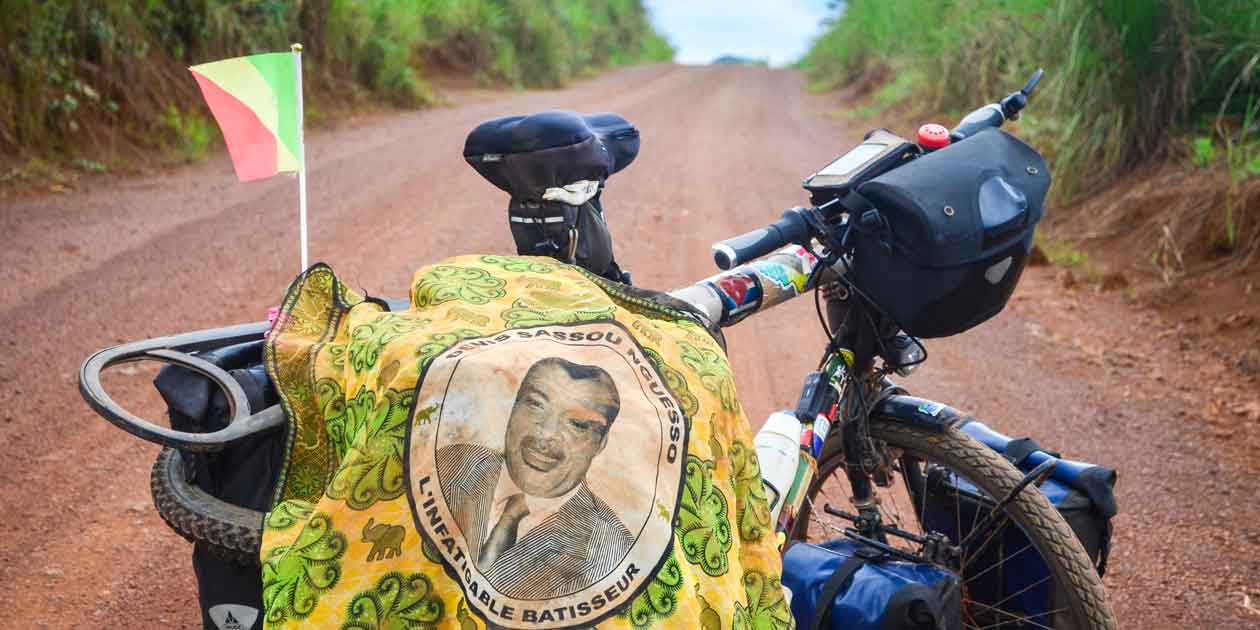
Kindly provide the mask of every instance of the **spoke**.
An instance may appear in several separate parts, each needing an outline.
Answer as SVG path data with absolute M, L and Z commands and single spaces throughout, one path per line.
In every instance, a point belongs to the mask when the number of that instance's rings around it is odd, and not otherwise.
M 968 535 L 975 528 L 979 521 L 979 517 L 982 511 L 982 505 L 977 504 L 975 509 L 973 513 L 973 520 L 968 531 Z M 960 541 L 964 537 L 962 533 L 959 533 Z
M 815 502 L 807 497 L 810 502 L 811 509 L 810 514 L 811 519 L 817 522 L 821 525 L 839 534 L 843 534 L 843 529 L 835 526 L 828 521 L 823 520 L 819 515 L 819 511 Z M 826 491 L 825 482 L 820 485 L 821 493 L 829 502 L 831 498 Z M 808 538 L 808 529 L 805 534 Z
M 960 571 L 965 571 L 968 566 L 976 559 L 980 551 L 984 550 L 997 534 L 1001 532 L 1010 524 L 1011 520 L 1009 516 L 1004 515 L 1001 525 L 994 529 L 980 545 L 973 548 L 978 551 L 968 558 L 964 558 Z
M 810 515 L 811 521 L 823 526 L 834 530 L 838 533 L 842 533 L 842 530 L 841 530 L 818 516 L 818 510 L 815 509 L 816 507 L 812 500 L 810 500 L 811 510 Z M 808 526 L 805 533 L 808 538 Z
M 1034 546 L 1030 543 L 1023 548 L 1007 557 L 1000 562 L 994 564 L 978 574 L 969 577 L 962 583 L 965 585 L 984 575 L 1027 550 Z
M 891 511 L 885 501 L 880 501 L 880 510 L 884 515 L 885 519 L 896 527 L 901 527 L 901 521 L 899 513 L 895 509 Z M 896 507 L 894 504 L 892 507 Z
M 895 490 L 898 486 L 895 482 L 889 485 L 889 493 L 894 515 L 896 519 L 896 526 L 904 530 L 908 530 L 907 523 L 900 509 L 900 498 Z
M 992 609 L 996 612 L 1012 618 L 997 623 L 981 627 L 977 626 L 969 626 L 978 630 L 985 630 L 1015 623 L 1029 623 L 1041 628 L 1048 630 L 1053 630 L 1053 628 L 1045 625 L 1033 620 L 1033 616 L 1020 616 L 1001 609 Z M 1041 613 L 1035 617 L 1044 617 L 1052 615 L 1056 613 L 1068 610 L 1068 608 L 1064 607 Z
M 1036 582 L 1035 582 L 991 605 L 973 601 L 974 604 L 991 610 L 996 610 L 1009 615 L 1011 613 L 1006 613 L 998 608 L 1004 603 L 1050 580 L 1051 576 L 1047 576 Z
M 922 525 L 926 510 L 926 499 L 928 492 L 926 462 L 921 467 L 919 463 L 912 463 L 912 466 L 921 471 L 917 476 L 922 485 L 918 490 L 920 497 L 920 508 L 918 512 L 921 529 L 922 532 L 927 530 Z
M 882 513 L 886 523 L 890 523 L 895 527 L 901 528 L 901 523 L 898 516 L 888 510 L 883 501 L 880 501 L 879 508 L 880 512 Z
M 962 533 L 961 526 L 961 512 L 960 498 L 958 486 L 958 479 L 955 478 L 952 484 L 954 489 L 955 499 L 955 505 L 956 527 L 955 532 L 960 545 L 965 538 Z M 963 569 L 967 565 L 964 561 Z

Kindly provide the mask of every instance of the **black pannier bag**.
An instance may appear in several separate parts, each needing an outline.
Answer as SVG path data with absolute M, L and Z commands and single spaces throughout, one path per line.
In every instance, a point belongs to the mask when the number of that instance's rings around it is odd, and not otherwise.
M 606 113 L 583 115 L 571 111 L 553 110 L 525 116 L 511 116 L 483 122 L 467 136 L 463 155 L 470 165 L 491 183 L 510 194 L 509 219 L 518 254 L 550 256 L 576 264 L 616 281 L 627 280 L 613 260 L 611 237 L 604 218 L 600 195 L 606 178 L 630 165 L 637 155 L 640 144 L 638 130 L 618 114 Z
M 271 508 L 275 485 L 283 463 L 284 432 L 272 432 L 235 443 L 216 453 L 180 453 L 190 481 L 209 494 L 232 504 L 263 512 Z M 226 559 L 198 543 L 194 547 L 192 559 L 205 630 L 217 630 L 228 626 L 224 622 L 229 616 L 244 630 L 263 628 L 261 574 L 258 565 L 247 566 Z M 171 427 L 178 431 L 201 433 L 212 432 L 225 428 L 230 418 L 228 402 L 223 393 L 209 378 L 186 368 L 172 365 L 164 367 L 155 378 L 154 385 L 167 405 Z M 254 413 L 279 402 L 278 396 L 267 375 L 262 360 L 263 340 L 199 353 L 198 357 L 226 371 L 244 390 L 249 406 L 248 413 Z
M 942 337 L 960 333 L 1001 312 L 1018 282 L 1032 246 L 1035 226 L 1041 218 L 1051 179 L 1045 160 L 1031 147 L 1004 131 L 992 128 L 914 160 L 858 186 L 854 197 L 871 205 L 857 214 L 853 236 L 853 268 L 849 276 L 855 286 L 909 334 L 920 337 Z
M 1113 528 L 1111 520 L 1118 512 L 1114 491 L 1117 475 L 1115 470 L 1104 466 L 1063 459 L 1028 438 L 1013 439 L 970 419 L 958 428 L 1007 458 L 1022 472 L 1027 473 L 1048 460 L 1056 460 L 1055 469 L 1039 488 L 1064 519 L 1093 561 L 1099 574 L 1105 574 Z M 1030 541 L 1020 528 L 1008 525 L 992 540 L 984 553 L 968 560 L 967 588 L 969 597 L 975 602 L 993 604 L 1000 602 L 1003 613 L 991 613 L 988 618 L 975 620 L 982 626 L 1010 622 L 1011 614 L 1028 617 L 1028 627 L 1061 627 L 1055 612 L 1062 610 L 1064 594 L 1053 588 L 1049 569 L 1041 555 L 1030 550 Z M 966 479 L 936 468 L 928 473 L 928 493 L 923 503 L 923 524 L 925 529 L 944 533 L 956 541 L 967 537 L 992 509 L 993 502 Z

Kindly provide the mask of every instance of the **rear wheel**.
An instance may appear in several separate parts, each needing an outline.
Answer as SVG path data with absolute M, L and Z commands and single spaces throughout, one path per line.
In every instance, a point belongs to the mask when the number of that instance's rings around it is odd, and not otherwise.
M 983 528 L 987 514 L 1023 480 L 1023 475 L 1002 457 L 968 435 L 954 429 L 938 432 L 872 417 L 869 436 L 891 460 L 882 468 L 891 474 L 875 488 L 883 523 L 915 535 L 942 534 L 955 546 L 961 546 L 961 556 L 952 567 L 962 578 L 963 628 L 980 629 L 1050 628 L 1109 629 L 1117 627 L 1095 565 L 1060 514 L 1034 486 L 1025 487 L 1001 510 L 993 528 Z M 817 542 L 837 538 L 854 525 L 848 518 L 828 513 L 824 508 L 855 515 L 842 451 L 829 449 L 820 457 L 818 478 L 812 484 L 794 526 L 791 540 Z M 919 543 L 888 534 L 888 545 L 916 554 L 923 548 Z M 967 536 L 979 528 L 979 536 Z

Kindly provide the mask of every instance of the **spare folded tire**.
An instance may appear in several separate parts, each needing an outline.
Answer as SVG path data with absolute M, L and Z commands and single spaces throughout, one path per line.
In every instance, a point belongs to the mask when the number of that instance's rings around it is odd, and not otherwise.
M 151 490 L 156 508 L 165 522 L 185 539 L 230 562 L 245 565 L 260 565 L 259 552 L 262 540 L 263 512 L 234 505 L 212 496 L 197 486 L 187 481 L 183 459 L 179 452 L 171 448 L 164 448 L 158 455 L 151 474 Z

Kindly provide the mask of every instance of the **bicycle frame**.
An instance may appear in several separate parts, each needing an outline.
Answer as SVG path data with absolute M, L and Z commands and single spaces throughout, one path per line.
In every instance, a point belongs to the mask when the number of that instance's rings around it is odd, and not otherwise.
M 846 260 L 807 255 L 799 246 L 789 246 L 762 259 L 719 273 L 689 287 L 673 291 L 671 295 L 692 304 L 709 320 L 725 328 L 811 290 L 825 292 L 828 327 L 833 333 L 821 363 L 836 362 L 844 373 L 846 386 L 831 425 L 836 428 L 827 434 L 818 457 L 820 462 L 839 453 L 854 455 L 846 458 L 846 472 L 858 510 L 859 534 L 878 541 L 883 541 L 886 528 L 881 522 L 866 464 L 879 456 L 864 439 L 871 416 L 942 432 L 965 418 L 949 405 L 911 396 L 886 378 L 875 361 L 885 354 L 883 341 L 900 333 L 897 327 L 861 296 L 847 290 L 828 290 L 828 285 L 837 286 L 847 269 Z M 784 286 L 782 278 L 808 279 L 795 285 Z M 789 532 L 797 529 L 789 523 Z
M 844 453 L 845 473 L 851 487 L 853 503 L 858 509 L 857 519 L 858 531 L 863 537 L 884 541 L 882 521 L 872 488 L 872 477 L 867 466 L 879 457 L 865 437 L 872 416 L 942 432 L 963 419 L 962 414 L 947 405 L 911 396 L 883 376 L 883 372 L 876 369 L 876 359 L 882 355 L 882 341 L 898 333 L 897 326 L 885 318 L 863 298 L 847 291 L 833 293 L 826 298 L 828 323 L 833 333 L 824 362 L 831 358 L 842 360 L 846 374 L 844 391 L 836 411 L 839 430 L 828 434 L 819 456 L 820 461 L 839 452 Z

